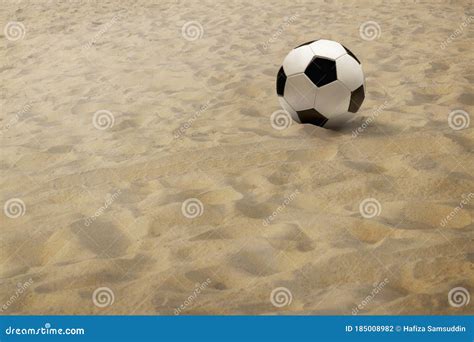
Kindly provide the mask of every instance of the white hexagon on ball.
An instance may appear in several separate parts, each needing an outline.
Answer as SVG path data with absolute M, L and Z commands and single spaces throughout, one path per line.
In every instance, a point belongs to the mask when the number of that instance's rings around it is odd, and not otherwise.
M 364 77 L 362 69 L 359 63 L 352 57 L 346 54 L 336 59 L 336 66 L 338 74 L 338 78 L 351 92 L 361 86 L 364 82 Z
M 305 74 L 299 74 L 288 77 L 285 87 L 285 91 L 286 95 L 284 97 L 287 102 L 295 111 L 303 110 L 309 108 L 313 107 L 316 91 L 316 87 L 311 81 Z
M 331 40 L 320 39 L 310 44 L 309 46 L 313 52 L 313 55 L 334 60 L 348 53 L 343 46 L 339 43 Z
M 318 112 L 327 117 L 339 115 L 344 113 L 348 111 L 351 95 L 351 93 L 343 83 L 337 80 L 317 89 L 314 107 Z
M 283 68 L 287 76 L 289 76 L 300 73 L 304 72 L 306 67 L 314 56 L 314 54 L 312 50 L 309 46 L 305 45 L 292 50 L 290 52 L 285 58 L 283 62 Z

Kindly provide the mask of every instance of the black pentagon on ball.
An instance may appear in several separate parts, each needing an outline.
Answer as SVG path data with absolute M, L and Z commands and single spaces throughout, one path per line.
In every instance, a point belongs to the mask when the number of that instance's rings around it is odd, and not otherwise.
M 285 86 L 287 77 L 283 69 L 283 67 L 281 67 L 278 72 L 277 77 L 276 90 L 278 95 L 283 96 Z
M 297 111 L 297 114 L 302 124 L 307 123 L 322 127 L 323 127 L 328 120 L 326 117 L 314 109 L 307 109 L 309 110 Z
M 358 111 L 361 106 L 363 101 L 364 101 L 365 95 L 364 87 L 362 84 L 360 87 L 355 90 L 351 92 L 351 96 L 350 103 L 348 111 L 354 113 Z
M 343 46 L 347 53 L 348 54 L 352 57 L 360 64 L 361 64 L 357 57 L 350 51 L 347 47 Z
M 335 61 L 319 57 L 314 57 L 307 67 L 304 73 L 308 76 L 313 83 L 318 87 L 321 87 L 334 81 L 337 79 L 336 65 Z

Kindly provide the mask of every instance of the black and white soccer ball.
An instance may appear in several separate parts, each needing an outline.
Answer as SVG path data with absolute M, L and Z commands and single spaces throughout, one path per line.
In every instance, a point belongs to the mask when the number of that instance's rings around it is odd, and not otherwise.
M 291 50 L 285 58 L 277 76 L 276 89 L 281 107 L 290 114 L 293 119 L 299 123 L 308 123 L 323 127 L 330 127 L 332 122 L 344 122 L 351 118 L 360 108 L 365 97 L 365 81 L 363 72 L 360 62 L 352 52 L 341 44 L 330 40 L 321 39 L 303 44 Z

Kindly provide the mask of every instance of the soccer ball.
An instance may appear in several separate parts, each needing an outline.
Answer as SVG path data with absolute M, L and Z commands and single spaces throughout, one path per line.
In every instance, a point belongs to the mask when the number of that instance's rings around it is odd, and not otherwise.
M 327 128 L 333 122 L 344 122 L 351 118 L 359 109 L 365 97 L 365 84 L 364 77 L 360 62 L 352 52 L 341 44 L 330 40 L 321 39 L 303 44 L 291 50 L 284 60 L 282 65 L 277 74 L 276 90 L 281 107 L 290 114 L 293 119 L 300 123 L 308 123 Z

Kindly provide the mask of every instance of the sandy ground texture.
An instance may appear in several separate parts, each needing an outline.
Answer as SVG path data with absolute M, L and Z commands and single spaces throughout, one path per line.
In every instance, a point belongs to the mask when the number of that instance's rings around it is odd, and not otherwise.
M 473 14 L 471 1 L 386 2 L 272 1 L 3 1 L 0 7 L 1 161 L 0 311 L 6 314 L 474 314 L 474 304 L 473 162 Z M 295 46 L 320 37 L 342 42 L 360 58 L 366 75 L 367 97 L 355 120 L 338 131 L 297 124 L 280 127 L 270 117 L 279 107 L 275 91 L 275 75 L 285 55 Z

